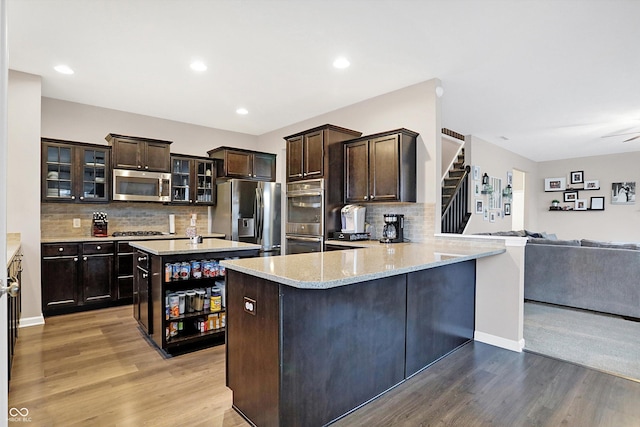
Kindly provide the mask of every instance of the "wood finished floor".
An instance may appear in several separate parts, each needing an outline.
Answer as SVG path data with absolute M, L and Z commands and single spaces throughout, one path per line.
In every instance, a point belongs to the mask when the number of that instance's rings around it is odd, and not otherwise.
M 48 318 L 46 325 L 20 329 L 9 393 L 9 407 L 28 408 L 32 426 L 248 426 L 246 422 L 231 409 L 231 391 L 224 386 L 224 345 L 172 358 L 164 358 L 150 343 L 143 339 L 131 315 L 131 306 Z M 512 352 L 479 343 L 470 343 L 377 399 L 337 422 L 333 426 L 597 426 L 640 426 L 640 384 L 575 365 L 533 354 Z

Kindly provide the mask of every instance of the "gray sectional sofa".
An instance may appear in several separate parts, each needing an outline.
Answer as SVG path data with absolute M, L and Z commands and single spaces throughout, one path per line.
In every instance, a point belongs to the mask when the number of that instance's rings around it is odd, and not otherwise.
M 525 250 L 524 292 L 526 300 L 548 303 L 618 315 L 631 318 L 640 319 L 640 244 L 605 242 L 584 239 L 580 240 L 557 240 L 555 236 L 542 233 L 533 233 L 525 230 L 482 234 L 527 237 L 528 241 Z
M 530 238 L 525 249 L 525 299 L 567 306 L 640 319 L 640 244 L 601 242 L 590 240 L 557 240 Z

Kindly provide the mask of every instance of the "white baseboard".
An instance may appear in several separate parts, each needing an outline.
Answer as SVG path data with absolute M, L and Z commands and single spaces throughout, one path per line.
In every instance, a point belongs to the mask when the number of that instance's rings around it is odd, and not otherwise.
M 519 341 L 510 340 L 500 337 L 482 332 L 478 331 L 474 331 L 474 340 L 498 347 L 517 352 L 522 352 L 525 344 L 524 338 Z
M 43 315 L 38 316 L 26 318 L 22 317 L 19 322 L 19 328 L 34 326 L 40 325 L 44 325 L 45 321 Z

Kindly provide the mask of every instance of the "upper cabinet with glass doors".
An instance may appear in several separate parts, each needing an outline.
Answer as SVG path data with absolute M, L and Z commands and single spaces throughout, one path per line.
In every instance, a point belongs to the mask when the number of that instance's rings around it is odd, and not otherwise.
M 215 179 L 216 169 L 215 161 L 208 158 L 204 158 L 184 155 L 171 155 L 172 191 L 172 197 L 171 202 L 174 204 L 190 204 L 215 205 L 216 201 L 216 183 Z
M 109 201 L 110 177 L 109 170 L 110 160 L 110 148 L 106 146 L 43 138 L 42 143 L 42 201 L 92 203 Z

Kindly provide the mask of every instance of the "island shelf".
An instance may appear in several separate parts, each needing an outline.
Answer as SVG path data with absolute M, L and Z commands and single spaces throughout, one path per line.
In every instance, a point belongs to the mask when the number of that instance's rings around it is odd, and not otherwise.
M 223 273 L 200 278 L 175 279 L 166 275 L 166 265 L 183 264 L 204 260 L 217 262 L 225 260 L 259 256 L 260 246 L 218 239 L 206 239 L 200 244 L 193 244 L 189 242 L 169 240 L 130 243 L 136 249 L 135 266 L 137 273 L 134 277 L 134 316 L 138 321 L 141 331 L 147 335 L 156 346 L 166 354 L 174 355 L 225 343 L 226 310 L 222 306 L 220 310 L 211 309 L 207 304 L 195 310 L 189 310 L 184 306 L 178 315 L 170 315 L 169 295 L 187 291 L 203 291 L 205 299 L 211 296 L 211 289 L 225 280 Z

